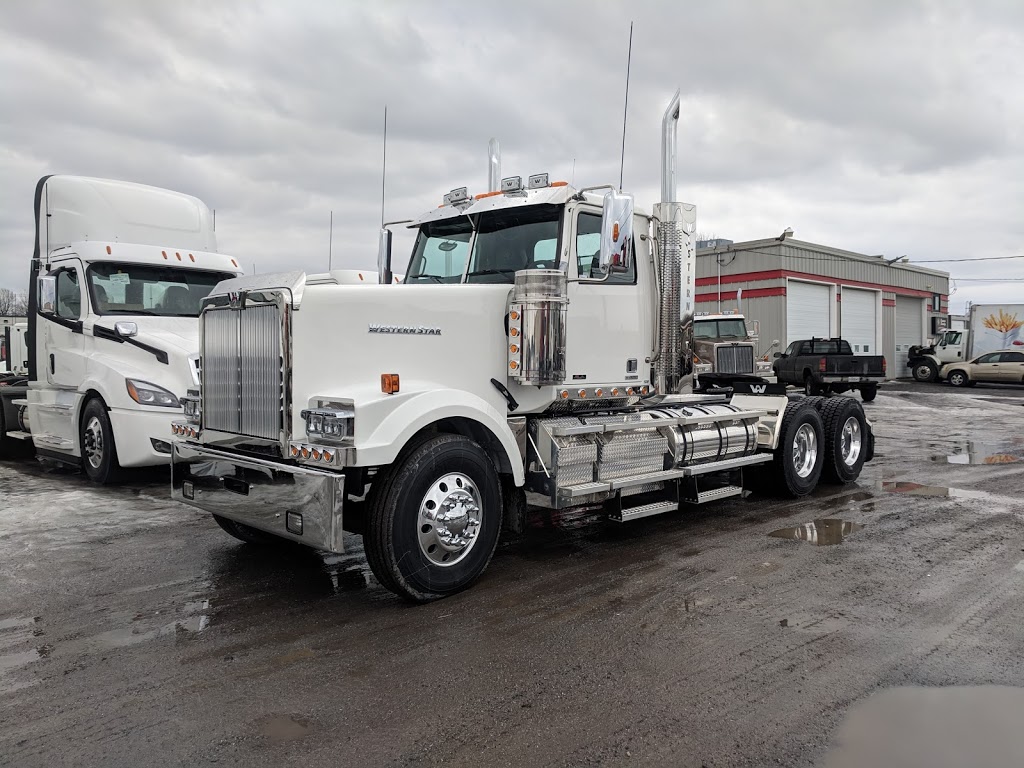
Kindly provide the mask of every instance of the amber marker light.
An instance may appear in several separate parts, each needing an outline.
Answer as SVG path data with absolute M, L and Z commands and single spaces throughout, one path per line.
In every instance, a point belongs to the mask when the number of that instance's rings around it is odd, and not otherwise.
M 386 394 L 394 394 L 399 392 L 400 385 L 399 374 L 381 374 L 381 390 Z

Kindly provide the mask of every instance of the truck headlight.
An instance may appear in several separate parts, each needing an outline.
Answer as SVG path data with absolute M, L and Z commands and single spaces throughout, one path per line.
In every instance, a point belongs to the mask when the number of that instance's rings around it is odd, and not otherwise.
M 755 361 L 755 371 L 758 373 L 771 373 L 773 369 L 772 364 L 768 361 Z
M 707 373 L 711 372 L 713 367 L 712 364 L 706 363 L 699 363 L 695 364 L 693 369 L 695 374 Z
M 130 378 L 126 380 L 126 385 L 129 396 L 136 402 L 143 405 L 173 407 L 179 407 L 180 403 L 177 397 L 167 390 L 156 385 L 143 381 Z
M 309 439 L 332 444 L 340 444 L 352 436 L 354 431 L 354 410 L 308 409 L 302 411 L 301 415 L 305 422 L 305 427 L 306 434 Z
M 193 390 L 189 390 L 187 394 L 180 399 L 186 416 L 189 422 L 193 424 L 199 424 L 201 420 L 201 400 L 198 394 Z

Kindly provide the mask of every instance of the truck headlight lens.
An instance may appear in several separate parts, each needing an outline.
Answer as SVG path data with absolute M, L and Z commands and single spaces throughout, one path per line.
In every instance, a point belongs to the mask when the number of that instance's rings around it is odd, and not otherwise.
M 766 361 L 757 361 L 755 364 L 755 370 L 760 373 L 769 373 L 773 370 L 771 362 Z
M 199 396 L 190 390 L 188 394 L 180 399 L 183 406 L 185 415 L 190 423 L 199 424 L 201 420 L 201 401 Z
M 321 442 L 339 444 L 347 440 L 353 435 L 354 427 L 354 410 L 348 410 L 308 409 L 301 412 L 306 426 L 306 434 L 309 439 Z
M 712 365 L 708 363 L 700 363 L 694 365 L 694 374 L 709 373 L 712 371 Z
M 126 385 L 129 396 L 136 402 L 143 405 L 173 407 L 179 407 L 180 403 L 177 397 L 167 390 L 156 385 L 143 381 L 132 379 L 126 379 Z

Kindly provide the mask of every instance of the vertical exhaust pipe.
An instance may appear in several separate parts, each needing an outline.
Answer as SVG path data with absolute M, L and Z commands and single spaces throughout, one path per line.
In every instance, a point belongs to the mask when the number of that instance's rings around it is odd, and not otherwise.
M 488 191 L 494 192 L 500 190 L 501 178 L 501 167 L 500 146 L 497 138 L 491 138 L 488 145 Z

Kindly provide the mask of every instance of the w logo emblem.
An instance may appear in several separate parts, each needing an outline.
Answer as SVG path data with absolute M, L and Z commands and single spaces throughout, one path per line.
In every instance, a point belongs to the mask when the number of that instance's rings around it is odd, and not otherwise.
M 767 385 L 763 384 L 756 385 L 751 383 L 750 388 L 751 392 L 755 394 L 764 394 L 767 388 Z

